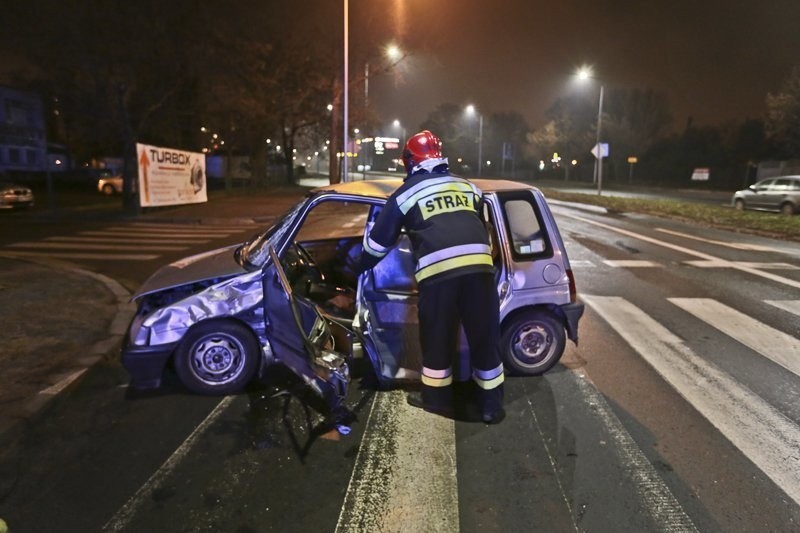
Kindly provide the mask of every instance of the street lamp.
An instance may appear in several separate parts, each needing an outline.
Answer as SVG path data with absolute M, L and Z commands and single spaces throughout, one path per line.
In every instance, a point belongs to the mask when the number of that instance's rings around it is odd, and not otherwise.
M 604 87 L 601 82 L 600 87 L 598 113 L 596 133 L 596 141 L 595 148 L 596 152 L 595 169 L 595 175 L 597 186 L 597 194 L 602 195 L 602 176 L 603 166 L 602 162 L 604 154 L 600 143 L 601 137 L 602 119 L 603 109 Z M 591 79 L 595 79 L 591 67 L 582 67 L 577 71 L 577 76 L 580 81 L 585 81 Z
M 478 146 L 478 171 L 477 176 L 481 178 L 482 168 L 482 140 L 483 122 L 483 118 L 482 114 L 477 111 L 474 105 L 471 104 L 466 107 L 466 114 L 473 115 L 477 114 L 479 121 Z
M 403 125 L 402 127 L 400 120 L 399 122 L 399 119 L 395 119 L 393 122 L 393 126 L 396 128 L 400 129 L 402 132 L 402 136 L 400 139 L 400 144 L 404 144 L 406 140 L 406 129 Z

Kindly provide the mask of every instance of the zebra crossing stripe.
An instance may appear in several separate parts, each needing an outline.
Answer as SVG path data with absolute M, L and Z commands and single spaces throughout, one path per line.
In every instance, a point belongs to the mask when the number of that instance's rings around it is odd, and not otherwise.
M 653 368 L 684 398 L 795 502 L 800 505 L 800 462 L 796 458 L 800 448 L 800 427 L 750 390 L 695 353 L 683 341 L 641 310 L 623 298 L 583 295 L 583 300 L 595 311 Z
M 170 235 L 178 233 L 201 235 L 221 235 L 226 236 L 238 230 L 211 228 L 176 228 L 165 226 L 159 227 L 139 228 L 127 226 L 113 226 L 104 228 L 103 230 L 113 234 L 120 232 L 136 232 L 145 234 L 150 233 L 157 234 L 161 233 Z
M 800 340 L 769 326 L 715 300 L 702 298 L 667 298 L 672 303 L 741 343 L 780 365 L 796 375 L 800 376 Z
M 440 531 L 455 532 L 459 531 L 458 496 L 456 473 L 455 426 L 453 420 L 428 413 L 407 405 L 403 390 L 376 393 L 336 528 L 336 533 L 372 531 Z M 433 442 L 436 446 L 425 446 L 425 453 L 420 453 L 420 445 Z M 419 490 L 423 484 L 426 490 Z
M 105 237 L 111 239 L 115 239 L 119 237 L 150 238 L 161 238 L 165 239 L 176 238 L 216 237 L 223 237 L 231 235 L 230 233 L 220 234 L 211 234 L 213 235 L 194 233 L 152 233 L 132 230 L 127 232 L 119 231 L 110 232 L 106 231 L 83 231 L 78 233 L 78 235 L 85 236 L 94 236 Z
M 745 250 L 771 252 L 776 250 L 773 248 L 755 244 L 722 241 L 703 238 L 697 236 L 661 228 L 655 228 L 655 231 L 677 236 L 684 238 L 717 245 L 740 250 Z
M 798 316 L 800 316 L 800 300 L 765 300 L 765 302 L 771 305 Z
M 42 240 L 48 242 L 71 242 L 94 243 L 104 243 L 113 242 L 119 244 L 156 244 L 160 243 L 185 244 L 201 244 L 211 242 L 207 239 L 196 238 L 188 239 L 175 239 L 166 237 L 155 239 L 120 238 L 116 237 L 111 238 L 95 237 L 63 236 L 46 237 Z

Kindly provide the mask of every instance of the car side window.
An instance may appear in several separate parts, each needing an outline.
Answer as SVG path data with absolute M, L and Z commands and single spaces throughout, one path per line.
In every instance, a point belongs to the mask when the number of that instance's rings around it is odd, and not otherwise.
M 766 180 L 761 182 L 756 185 L 756 191 L 761 192 L 772 190 L 772 186 L 775 180 Z
M 517 259 L 529 259 L 549 253 L 550 245 L 540 219 L 531 198 L 520 198 L 508 198 L 502 203 L 512 252 Z
M 789 190 L 790 186 L 790 180 L 786 179 L 777 179 L 774 184 L 774 185 L 771 190 L 778 191 L 784 191 Z
M 788 190 L 795 191 L 800 191 L 800 180 L 794 179 L 796 180 L 791 180 L 789 186 L 788 185 Z
M 302 242 L 326 239 L 338 239 L 359 237 L 363 236 L 364 228 L 370 208 L 369 204 L 356 202 L 329 200 L 313 206 L 306 216 L 295 240 Z

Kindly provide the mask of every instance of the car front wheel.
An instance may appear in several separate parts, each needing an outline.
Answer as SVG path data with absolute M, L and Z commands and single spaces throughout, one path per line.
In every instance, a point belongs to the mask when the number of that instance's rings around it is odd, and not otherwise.
M 566 339 L 563 325 L 549 312 L 542 310 L 527 310 L 514 315 L 503 327 L 501 337 L 501 348 L 506 368 L 516 375 L 541 375 L 558 362 L 562 355 L 565 348 Z
M 744 210 L 745 208 L 745 202 L 741 199 L 736 199 L 734 205 L 735 209 L 738 210 Z
M 258 343 L 253 334 L 246 326 L 232 321 L 218 320 L 198 324 L 189 331 L 181 342 L 175 355 L 174 364 L 177 375 L 183 384 L 193 392 L 205 395 L 224 395 L 240 392 L 253 377 L 257 368 L 259 349 Z

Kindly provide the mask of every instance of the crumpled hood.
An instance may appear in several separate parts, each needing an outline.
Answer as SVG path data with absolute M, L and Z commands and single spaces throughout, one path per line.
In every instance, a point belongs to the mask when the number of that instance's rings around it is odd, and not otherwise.
M 188 284 L 212 279 L 233 277 L 248 272 L 235 261 L 234 252 L 238 244 L 183 258 L 161 268 L 143 283 L 132 297 L 130 301 L 134 301 L 145 295 Z

